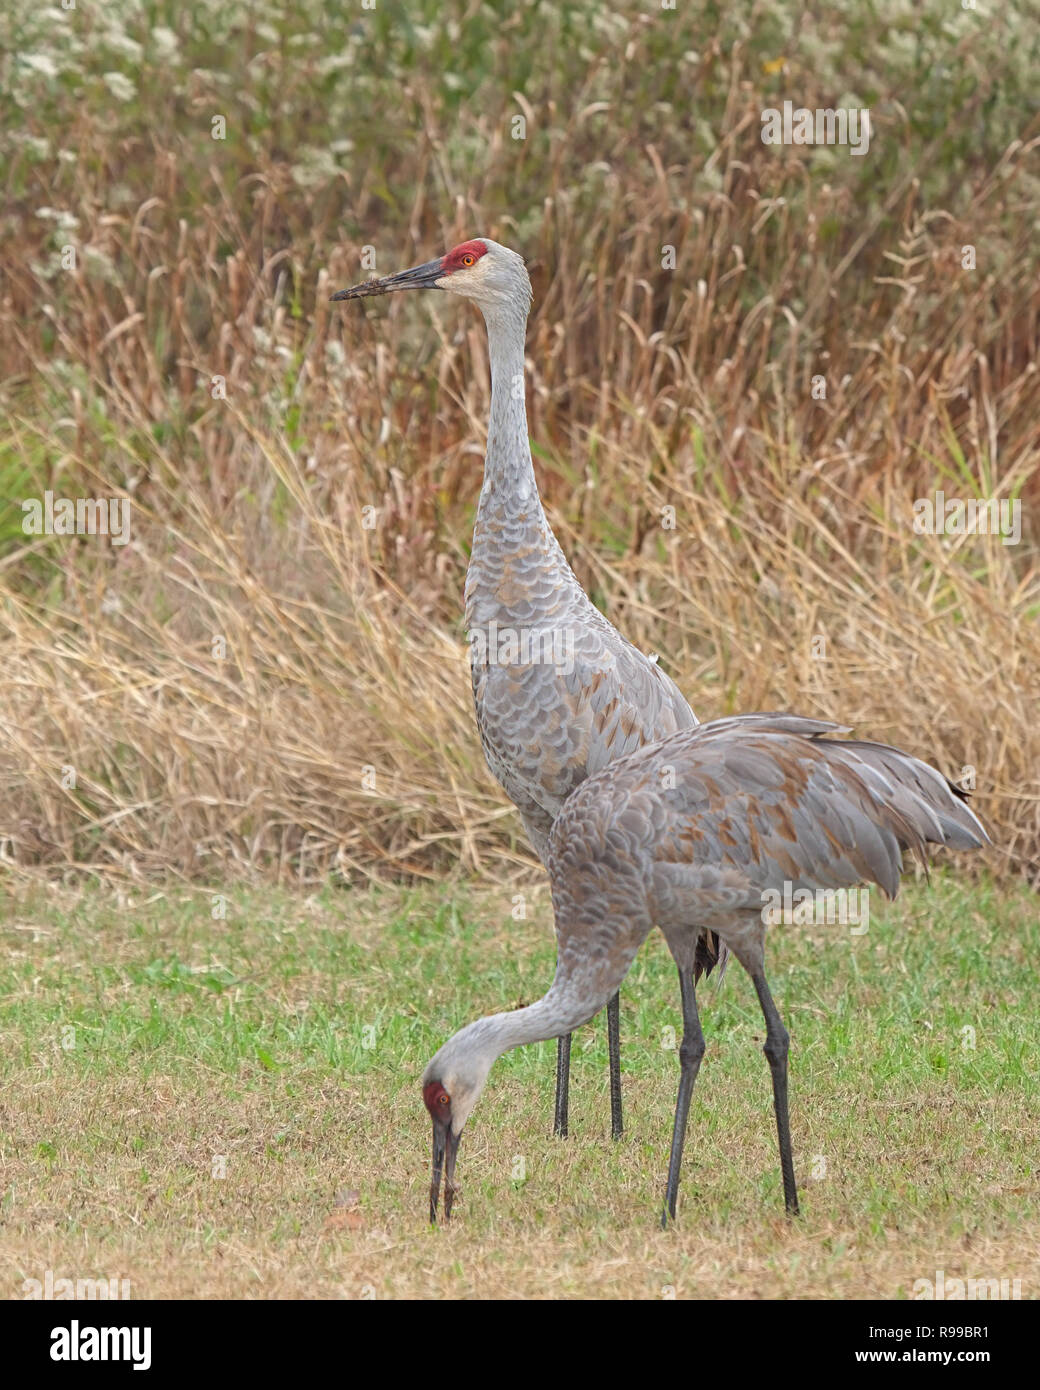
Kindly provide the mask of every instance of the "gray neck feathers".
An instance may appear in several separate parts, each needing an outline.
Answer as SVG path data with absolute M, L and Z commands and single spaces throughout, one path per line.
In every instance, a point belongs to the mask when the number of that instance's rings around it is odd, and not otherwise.
M 465 1055 L 482 1057 L 488 1067 L 503 1053 L 522 1045 L 554 1038 L 571 1031 L 589 1019 L 606 1002 L 597 998 L 582 1001 L 575 992 L 557 979 L 543 998 L 524 1008 L 479 1019 L 462 1030 L 451 1045 L 458 1044 Z
M 525 318 L 517 309 L 485 309 L 488 333 L 492 391 L 484 480 L 480 502 L 480 512 L 507 515 L 512 519 L 525 510 L 534 518 L 543 516 L 534 473 L 529 443 L 525 398 L 524 363 Z

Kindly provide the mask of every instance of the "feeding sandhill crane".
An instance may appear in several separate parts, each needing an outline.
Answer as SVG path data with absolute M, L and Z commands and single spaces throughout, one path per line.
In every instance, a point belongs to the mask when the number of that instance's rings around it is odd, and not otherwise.
M 567 801 L 550 834 L 548 857 L 558 944 L 556 975 L 546 996 L 525 1008 L 476 1020 L 453 1036 L 432 1059 L 423 1076 L 423 1100 L 434 1122 L 430 1219 L 435 1222 L 443 1167 L 446 1217 L 455 1194 L 454 1167 L 461 1133 L 496 1058 L 509 1049 L 569 1032 L 593 1016 L 619 987 L 653 925 L 660 926 L 678 968 L 683 1018 L 679 1084 L 662 1222 L 674 1218 L 687 1116 L 704 1046 L 695 997 L 694 955 L 703 927 L 713 929 L 750 974 L 764 1015 L 786 1210 L 798 1213 L 787 1099 L 788 1035 L 772 998 L 764 972 L 765 907 L 785 891 L 845 889 L 867 880 L 892 897 L 897 893 L 904 849 L 924 861 L 926 843 L 977 849 L 989 839 L 962 791 L 925 763 L 886 745 L 824 738 L 846 728 L 793 715 L 755 714 L 712 721 L 640 750 L 585 781 Z
M 488 766 L 517 808 L 534 849 L 546 868 L 549 831 L 569 795 L 586 777 L 640 747 L 697 724 L 696 716 L 672 680 L 629 642 L 594 607 L 571 570 L 544 513 L 532 464 L 523 384 L 525 328 L 533 291 L 522 256 L 484 236 L 459 245 L 439 259 L 332 295 L 338 301 L 414 289 L 440 289 L 472 300 L 481 309 L 487 326 L 492 385 L 485 466 L 465 587 L 466 622 L 470 637 L 472 678 L 478 728 Z M 615 1139 L 622 1133 L 618 998 L 607 1001 L 612 1128 Z M 558 1041 L 555 1133 L 567 1134 L 570 1034 Z M 717 938 L 706 933 L 697 952 L 697 970 L 710 971 L 722 951 Z

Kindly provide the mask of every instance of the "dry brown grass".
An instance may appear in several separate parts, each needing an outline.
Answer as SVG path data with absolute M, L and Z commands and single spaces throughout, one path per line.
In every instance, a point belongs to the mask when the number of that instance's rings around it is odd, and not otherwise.
M 206 1174 L 203 1159 L 154 1174 L 169 1185 L 164 1195 L 141 1195 L 127 1210 L 126 1185 L 135 1186 L 133 1173 L 110 1169 L 84 1193 L 81 1179 L 50 1183 L 47 1202 L 32 1211 L 32 1226 L 0 1235 L 0 1289 L 5 1297 L 21 1297 L 24 1278 L 130 1278 L 133 1299 L 478 1298 L 819 1299 L 909 1298 L 916 1279 L 996 1277 L 1019 1280 L 1023 1299 L 1034 1298 L 1040 1285 L 1040 1224 L 1035 1221 L 998 1234 L 956 1233 L 913 1216 L 883 1229 L 811 1217 L 795 1226 L 749 1203 L 729 1224 L 691 1213 L 681 1227 L 662 1234 L 655 1220 L 655 1204 L 633 1211 L 633 1204 L 651 1196 L 649 1183 L 625 1187 L 597 1209 L 594 1201 L 572 1204 L 566 1198 L 548 1214 L 530 1215 L 530 1202 L 552 1202 L 587 1173 L 590 1159 L 604 1140 L 580 1140 L 554 1165 L 551 1184 L 529 1199 L 526 1213 L 506 1199 L 497 1218 L 433 1231 L 423 1221 L 423 1189 L 429 1178 L 419 1174 L 400 1194 L 408 1203 L 406 1215 L 379 1216 L 337 1207 L 328 1199 L 342 1179 L 343 1155 L 328 1147 L 305 1163 L 260 1169 L 249 1163 L 249 1176 L 219 1185 Z M 171 1088 L 151 1087 L 148 1094 L 99 1088 L 94 1106 L 69 1118 L 90 1123 L 98 1108 L 114 1104 L 163 1108 L 164 1125 L 195 1125 L 197 1106 L 179 1108 L 169 1103 Z M 234 1123 L 262 1131 L 263 1115 L 243 1107 Z M 488 1161 L 480 1146 L 470 1148 L 471 1164 Z M 385 1140 L 370 1156 L 373 1162 L 386 1163 Z
M 90 256 L 77 276 L 45 274 L 48 228 L 19 205 L 5 224 L 11 275 L 0 309 L 9 474 L 25 495 L 132 496 L 133 542 L 125 548 L 8 533 L 0 580 L 6 631 L 0 673 L 0 843 L 9 869 L 146 877 L 438 875 L 451 865 L 507 871 L 530 853 L 482 763 L 472 721 L 460 608 L 468 535 L 479 484 L 488 391 L 484 329 L 475 311 L 436 300 L 344 314 L 326 304 L 329 291 L 359 277 L 355 251 L 377 228 L 382 271 L 482 230 L 520 247 L 531 262 L 537 300 L 529 338 L 529 422 L 551 517 L 580 577 L 622 631 L 662 656 L 700 716 L 779 706 L 836 718 L 930 758 L 950 774 L 977 768 L 979 810 L 995 830 L 994 867 L 1040 874 L 1040 573 L 1036 564 L 1040 383 L 1034 359 L 1040 309 L 1031 244 L 1035 129 L 1024 128 L 993 169 L 951 168 L 947 204 L 927 203 L 921 191 L 939 149 L 889 116 L 907 159 L 868 192 L 757 140 L 762 74 L 745 49 L 705 48 L 696 80 L 728 93 L 715 148 L 692 142 L 691 113 L 677 113 L 659 140 L 633 146 L 629 125 L 594 108 L 603 81 L 630 82 L 650 30 L 636 30 L 633 52 L 598 63 L 544 146 L 504 149 L 500 110 L 473 112 L 488 154 L 480 172 L 442 147 L 452 119 L 417 81 L 427 138 L 393 176 L 415 193 L 407 213 L 386 227 L 375 161 L 303 194 L 275 144 L 257 165 L 190 145 L 159 97 L 146 149 L 130 141 L 118 159 L 102 125 L 84 121 L 77 168 L 60 186 Z M 951 495 L 1022 499 L 1024 543 L 914 535 L 911 502 L 941 486 Z M 519 227 L 503 210 L 503 160 L 543 160 L 544 215 Z M 961 270 L 963 244 L 978 246 L 979 269 Z M 210 398 L 212 375 L 226 377 L 228 402 Z M 676 270 L 660 270 L 662 244 L 676 246 Z M 800 71 L 804 101 L 814 102 L 812 68 Z M 811 398 L 813 376 L 826 376 L 826 401 Z M 663 506 L 675 507 L 676 530 L 660 528 Z M 363 529 L 363 507 L 377 508 L 377 528 Z M 357 237 L 341 236 L 345 202 Z

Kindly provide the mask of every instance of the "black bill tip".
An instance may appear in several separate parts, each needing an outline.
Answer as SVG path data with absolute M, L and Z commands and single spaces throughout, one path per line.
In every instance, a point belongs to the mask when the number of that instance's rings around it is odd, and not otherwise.
M 433 1128 L 432 1177 L 430 1191 L 429 1220 L 431 1224 L 436 1224 L 442 1176 L 442 1171 L 444 1178 L 444 1221 L 450 1221 L 453 1206 L 458 1190 L 455 1180 L 455 1164 L 461 1136 L 453 1134 L 450 1125 L 435 1121 Z

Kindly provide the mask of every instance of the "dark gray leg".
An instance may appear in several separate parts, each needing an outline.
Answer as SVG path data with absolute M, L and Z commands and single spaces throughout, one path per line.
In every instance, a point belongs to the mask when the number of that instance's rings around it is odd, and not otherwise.
M 614 994 L 607 1007 L 612 1139 L 619 1139 L 623 1133 L 620 1055 L 619 994 Z M 558 1039 L 554 1136 L 565 1138 L 568 1134 L 569 1078 L 571 1037 L 568 1033 Z
M 771 1071 L 786 1211 L 790 1215 L 798 1215 L 799 1209 L 794 1173 L 788 1109 L 787 1067 L 789 1036 L 773 1000 L 763 972 L 759 971 L 751 975 L 765 1017 L 767 1030 L 764 1051 Z
M 681 1072 L 675 1116 L 664 1207 L 661 1224 L 666 1229 L 669 1216 L 674 1220 L 684 1140 L 692 1095 L 705 1045 L 697 1008 L 692 966 L 679 969 L 683 1022 L 683 1036 L 679 1051 Z
M 609 1002 L 607 1008 L 611 1114 L 611 1131 L 612 1139 L 617 1140 L 622 1137 L 623 1128 L 620 1059 L 619 993 L 615 993 Z
M 567 1138 L 568 1126 L 569 1074 L 571 1043 L 571 1035 L 567 1034 L 558 1038 L 555 1115 L 554 1122 L 554 1135 L 563 1138 Z

